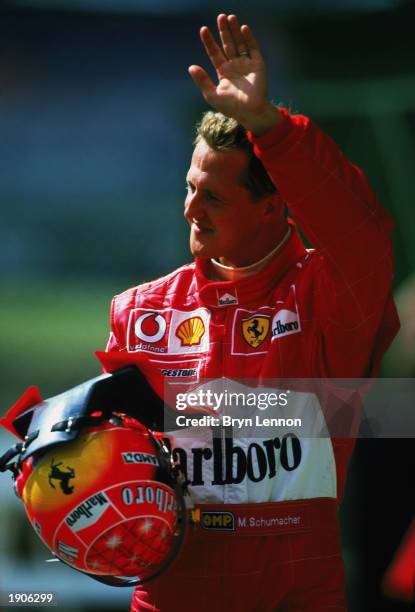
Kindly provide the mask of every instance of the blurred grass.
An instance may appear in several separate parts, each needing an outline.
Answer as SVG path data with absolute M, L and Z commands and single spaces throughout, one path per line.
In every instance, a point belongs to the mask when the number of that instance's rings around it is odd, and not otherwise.
M 0 336 L 1 340 L 0 361 L 0 415 L 4 413 L 31 384 L 39 386 L 43 397 L 57 394 L 76 384 L 101 373 L 100 365 L 93 352 L 104 349 L 109 332 L 109 308 L 112 295 L 126 289 L 127 283 L 101 283 L 85 280 L 66 282 L 18 284 L 2 286 L 0 302 Z

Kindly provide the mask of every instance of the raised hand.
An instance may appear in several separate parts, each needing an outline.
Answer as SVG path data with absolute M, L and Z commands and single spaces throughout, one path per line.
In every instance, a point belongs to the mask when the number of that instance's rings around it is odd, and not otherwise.
M 209 29 L 205 26 L 200 29 L 200 36 L 207 54 L 217 74 L 218 82 L 216 86 L 202 67 L 194 65 L 189 67 L 189 72 L 208 104 L 225 115 L 234 118 L 247 129 L 252 131 L 256 135 L 261 135 L 275 126 L 279 118 L 278 110 L 268 100 L 266 66 L 257 42 L 250 29 L 247 25 L 240 26 L 237 17 L 232 15 L 219 14 L 217 22 L 221 45 L 218 45 Z

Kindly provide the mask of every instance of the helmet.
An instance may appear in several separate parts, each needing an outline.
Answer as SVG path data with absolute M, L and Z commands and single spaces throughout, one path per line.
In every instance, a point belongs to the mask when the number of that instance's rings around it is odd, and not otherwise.
M 51 551 L 63 562 L 108 584 L 120 582 L 108 580 L 110 576 L 125 577 L 139 576 L 139 581 L 127 581 L 128 585 L 141 583 L 157 576 L 167 567 L 176 555 L 182 539 L 183 502 L 168 452 L 162 441 L 162 433 L 154 433 L 130 416 L 123 413 L 87 410 L 90 416 L 79 418 L 79 404 L 78 400 L 78 424 L 84 423 L 73 440 L 47 445 L 31 453 L 21 447 L 18 463 L 6 465 L 14 471 L 15 489 L 37 534 Z M 43 418 L 44 425 L 51 420 Z

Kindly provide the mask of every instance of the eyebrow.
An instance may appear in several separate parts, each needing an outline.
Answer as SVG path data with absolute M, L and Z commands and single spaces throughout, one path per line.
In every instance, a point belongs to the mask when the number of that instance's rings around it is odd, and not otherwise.
M 201 191 L 204 193 L 213 195 L 218 198 L 223 200 L 227 199 L 221 194 L 211 189 L 202 188 Z M 190 179 L 186 177 L 186 184 L 194 186 L 194 184 Z

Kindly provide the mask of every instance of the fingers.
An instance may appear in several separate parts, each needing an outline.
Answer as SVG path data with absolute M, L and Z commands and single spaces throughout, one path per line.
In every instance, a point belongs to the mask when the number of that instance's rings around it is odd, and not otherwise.
M 212 98 L 216 91 L 216 87 L 204 69 L 199 66 L 195 65 L 191 65 L 188 69 L 188 71 L 193 80 L 201 92 L 207 102 Z
M 200 36 L 205 49 L 207 54 L 215 69 L 218 70 L 222 64 L 227 60 L 223 52 L 218 45 L 215 40 L 209 29 L 205 26 L 203 26 L 200 31 Z
M 224 14 L 220 14 L 217 18 L 217 25 L 222 46 L 225 54 L 228 59 L 233 59 L 239 55 L 232 32 L 227 16 Z
M 246 46 L 249 53 L 251 57 L 261 56 L 260 47 L 249 26 L 243 25 L 240 30 Z
M 217 18 L 217 24 L 222 48 L 218 45 L 209 29 L 205 26 L 200 29 L 200 36 L 208 56 L 214 67 L 217 70 L 227 61 L 243 56 L 252 56 L 251 53 L 260 55 L 259 46 L 249 27 L 245 25 L 241 27 L 236 15 L 219 14 Z
M 237 18 L 236 15 L 229 15 L 226 20 L 226 15 L 225 18 L 228 29 L 231 35 L 233 40 L 236 57 L 249 53 L 247 46 L 241 32 L 241 27 Z

